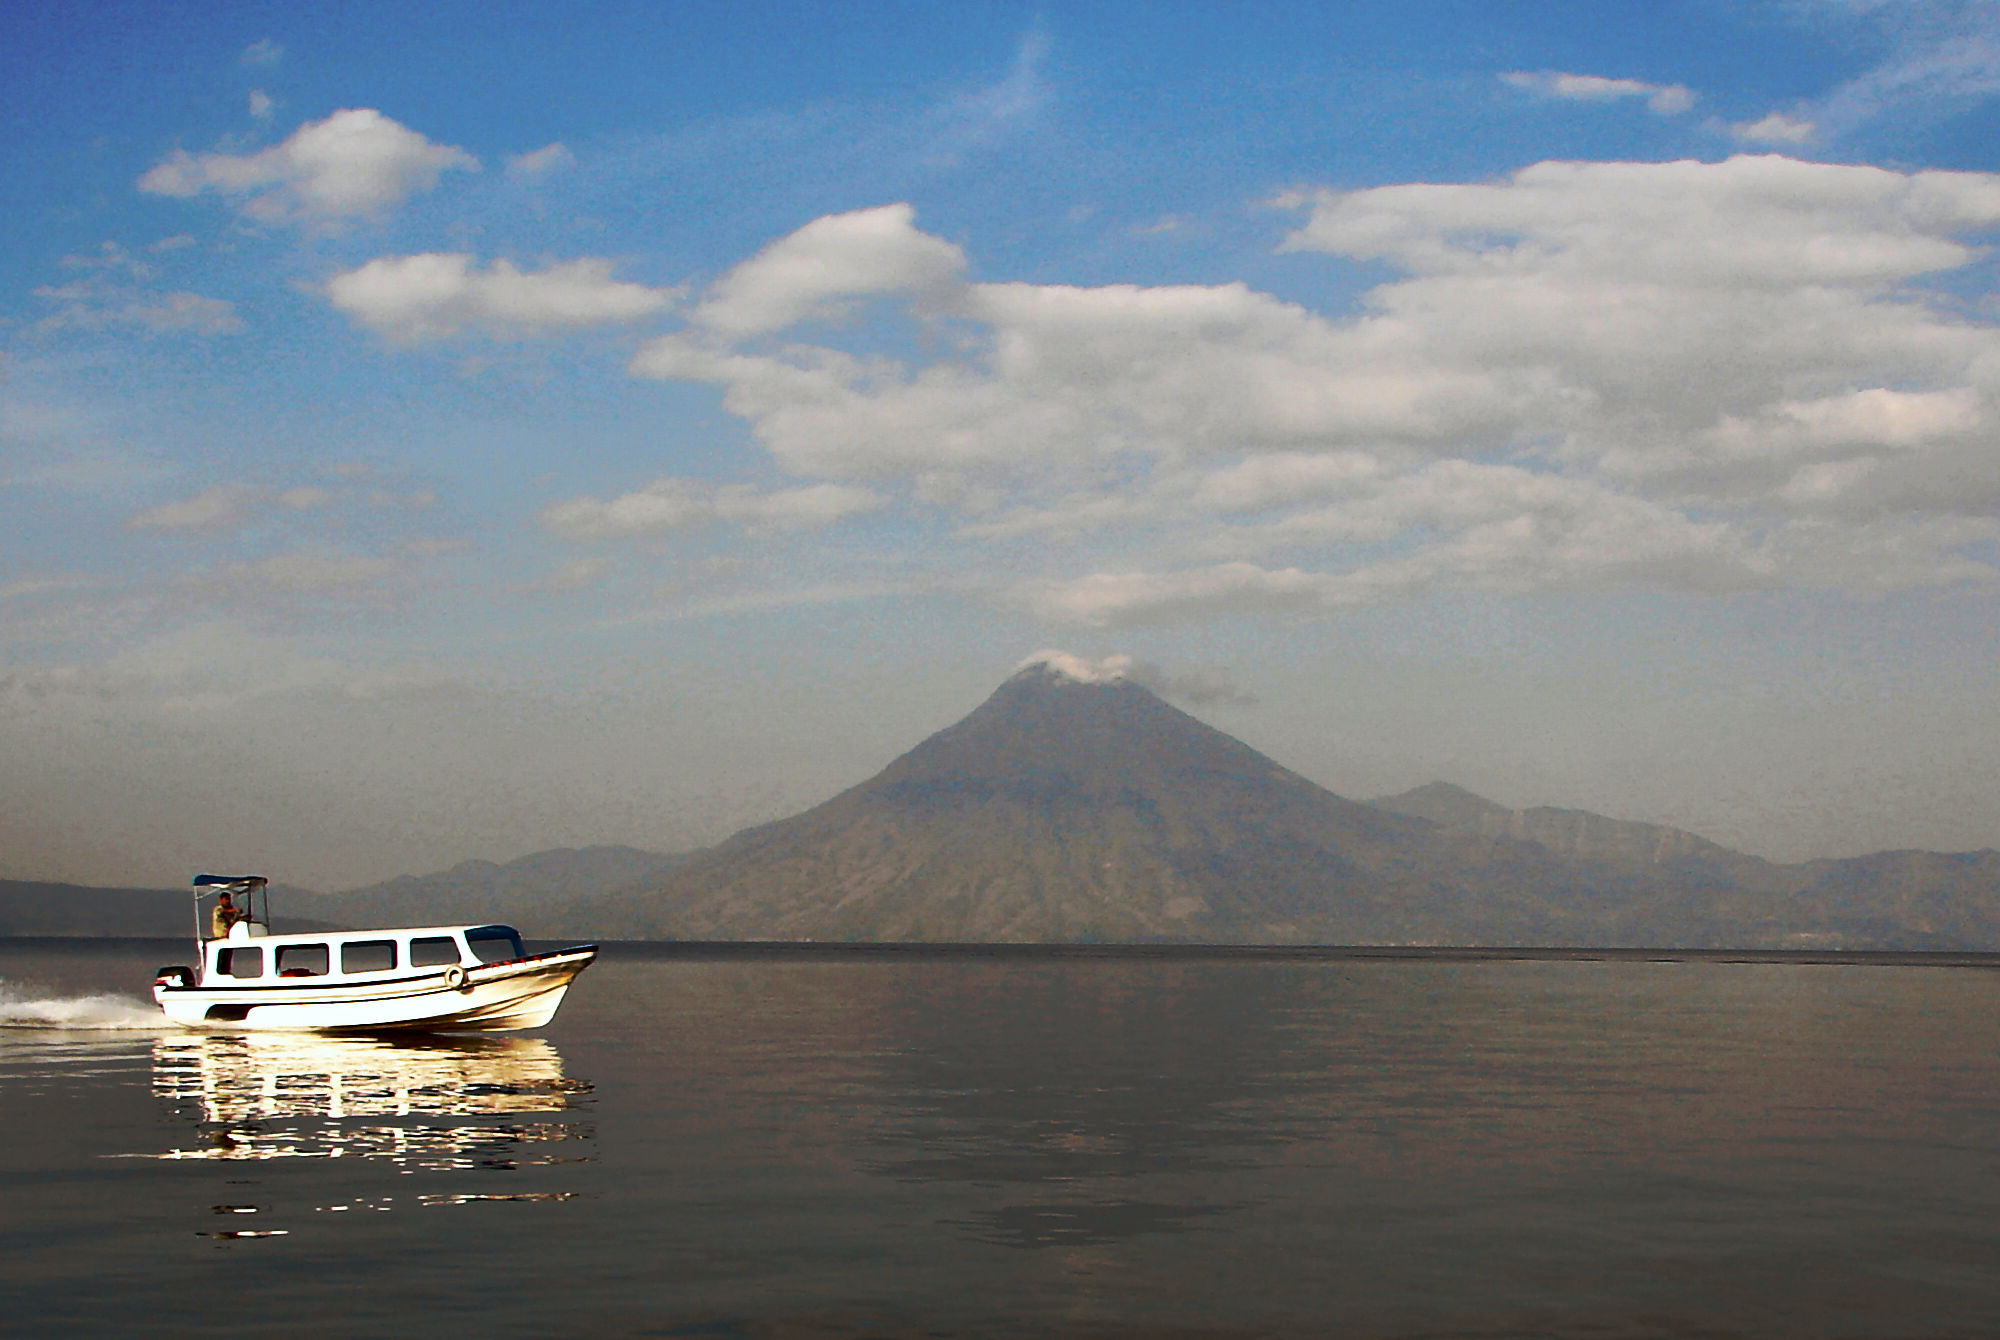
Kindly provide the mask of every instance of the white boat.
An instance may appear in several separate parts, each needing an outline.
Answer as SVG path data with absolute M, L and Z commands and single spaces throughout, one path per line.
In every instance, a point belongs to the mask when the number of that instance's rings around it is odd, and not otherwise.
M 152 994 L 168 1017 L 183 1025 L 231 1030 L 386 1031 L 505 1031 L 541 1027 L 554 1016 L 573 979 L 594 961 L 598 947 L 586 945 L 530 955 L 513 927 L 495 924 L 416 927 L 269 935 L 268 881 L 260 876 L 201 876 L 195 879 L 198 967 L 166 966 L 157 973 Z M 226 892 L 245 899 L 242 917 L 218 936 L 202 936 L 201 901 L 207 894 Z M 257 893 L 265 893 L 262 921 L 257 918 Z

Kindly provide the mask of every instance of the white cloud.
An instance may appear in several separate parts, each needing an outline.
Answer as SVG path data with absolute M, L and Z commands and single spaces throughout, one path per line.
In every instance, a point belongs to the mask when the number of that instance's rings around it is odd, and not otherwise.
M 1839 140 L 1878 124 L 1921 125 L 1956 115 L 2000 94 L 2000 8 L 1983 0 L 1899 0 L 1888 3 L 1849 6 L 1849 16 L 1876 29 L 1889 52 L 1881 62 L 1814 101 L 1806 110 L 1826 138 Z
M 306 123 L 281 143 L 253 154 L 204 153 L 196 156 L 179 149 L 138 179 L 141 191 L 184 198 L 211 191 L 242 201 L 247 214 L 264 221 L 325 222 L 383 215 L 411 196 L 431 190 L 446 170 L 477 170 L 479 162 L 460 148 L 438 144 L 372 109 L 341 109 L 323 120 Z
M 1960 584 L 1991 589 L 2000 584 L 2000 575 L 1992 565 L 1970 556 L 1967 551 L 1990 550 L 2000 538 L 2000 525 L 1991 517 L 1946 516 L 1922 517 L 1898 516 L 1853 522 L 1822 517 L 1804 520 L 1788 527 L 1774 538 L 1774 546 L 1786 569 L 1800 574 L 1800 585 L 1873 593 Z
M 254 89 L 248 93 L 248 112 L 251 117 L 258 120 L 268 119 L 273 113 L 275 106 L 273 99 L 262 90 Z
M 821 218 L 808 224 L 735 268 L 714 286 L 694 314 L 697 321 L 706 328 L 736 338 L 777 331 L 811 317 L 837 315 L 844 300 L 877 295 L 922 296 L 951 286 L 964 266 L 964 256 L 956 246 L 917 231 L 911 206 L 898 204 Z
M 397 547 L 402 554 L 417 558 L 443 557 L 472 551 L 477 546 L 471 541 L 458 538 L 432 537 L 417 537 L 404 542 Z
M 136 257 L 119 242 L 107 240 L 99 245 L 97 252 L 68 254 L 60 258 L 59 264 L 68 269 L 111 271 L 121 271 L 138 281 L 153 278 L 157 273 L 152 265 Z
M 519 589 L 528 594 L 561 594 L 581 590 L 596 584 L 609 573 L 611 566 L 609 560 L 599 557 L 584 557 L 567 561 L 542 580 L 527 584 Z
M 464 692 L 464 682 L 425 664 L 360 664 L 317 653 L 301 640 L 255 633 L 233 619 L 199 622 L 151 638 L 95 664 L 70 664 L 0 674 L 0 712 L 42 713 L 57 705 L 76 710 L 151 711 L 183 716 L 224 712 L 254 700 L 305 696 L 338 699 L 378 699 Z
M 1171 672 L 1150 662 L 1135 662 L 1130 672 L 1134 680 L 1164 697 L 1196 707 L 1227 706 L 1254 706 L 1260 702 L 1258 695 L 1242 687 L 1225 671 L 1211 669 Z
M 1157 487 L 1147 492 L 1080 489 L 1045 502 L 1038 500 L 1010 505 L 970 507 L 974 518 L 960 525 L 956 533 L 960 539 L 1007 539 L 1039 535 L 1049 541 L 1074 540 L 1113 528 L 1157 521 L 1173 511 L 1176 500 L 1169 496 L 1169 488 Z
M 22 600 L 86 590 L 106 584 L 103 579 L 73 574 L 31 575 L 6 583 L 0 583 L 0 601 Z
M 1713 593 L 1776 585 L 1985 580 L 1993 555 L 1959 519 L 2000 516 L 2000 461 L 1989 448 L 2000 389 L 2000 330 L 1972 304 L 1938 302 L 1932 277 L 1968 267 L 2000 219 L 2000 175 L 1875 169 L 1750 155 L 1716 163 L 1541 163 L 1500 181 L 1295 193 L 1280 203 L 1307 212 L 1284 249 L 1393 269 L 1348 315 L 1326 315 L 1242 285 L 1092 287 L 966 280 L 958 248 L 920 234 L 905 209 L 830 217 L 770 246 L 707 293 L 696 310 L 725 315 L 649 342 L 630 364 L 635 375 L 712 383 L 785 471 L 830 485 L 889 480 L 954 521 L 954 539 L 1009 601 L 1050 620 L 1113 623 L 1247 611 L 1312 614 L 1439 589 L 1509 592 L 1628 585 Z M 579 499 L 561 524 L 582 536 L 713 519 L 711 495 L 672 482 L 610 503 Z M 793 328 L 861 292 L 892 297 L 890 316 L 943 317 L 919 359 L 884 357 L 874 317 L 802 342 Z M 1875 576 L 1827 557 L 1843 527 L 1875 535 Z M 875 239 L 869 266 L 827 266 L 825 239 L 851 231 Z
M 1918 393 L 1879 387 L 1808 400 L 1776 402 L 1751 419 L 1725 415 L 1699 442 L 1708 453 L 1741 457 L 1772 457 L 1788 460 L 1843 448 L 1915 449 L 1936 440 L 1977 431 L 1986 422 L 1982 400 L 1976 390 L 1962 388 Z
M 1327 453 L 1277 452 L 1253 456 L 1235 464 L 1207 474 L 1198 484 L 1194 500 L 1203 509 L 1238 512 L 1311 501 L 1322 496 L 1350 494 L 1356 485 L 1382 477 L 1387 471 L 1382 460 L 1366 452 L 1342 451 Z
M 573 165 L 575 161 L 573 153 L 561 142 L 554 142 L 539 149 L 511 156 L 507 159 L 505 171 L 509 179 L 519 181 L 536 180 Z
M 244 484 L 231 483 L 213 486 L 189 498 L 163 503 L 140 511 L 127 521 L 128 528 L 192 532 L 235 531 L 277 506 L 297 512 L 315 511 L 352 495 L 348 490 L 335 490 L 315 485 L 300 485 L 280 490 Z
M 1093 625 L 1127 625 L 1249 613 L 1325 612 L 1447 588 L 1517 594 L 1549 589 L 1636 586 L 1717 593 L 1766 587 L 1777 579 L 1778 563 L 1765 549 L 1724 523 L 1697 521 L 1668 506 L 1574 480 L 1514 467 L 1445 460 L 1339 505 L 1295 511 L 1278 522 L 1216 531 L 1203 543 L 1246 554 L 1343 546 L 1360 558 L 1339 570 L 1278 569 L 1241 559 L 1188 568 L 1130 570 L 1018 583 L 1011 602 L 1047 619 Z M 1411 538 L 1427 536 L 1433 540 L 1409 548 Z
M 1025 34 L 1005 75 L 994 83 L 953 98 L 940 110 L 940 125 L 928 156 L 938 162 L 955 163 L 968 153 L 975 152 L 1005 140 L 1034 125 L 1054 99 L 1054 91 L 1043 72 L 1050 45 L 1048 35 L 1038 28 Z
M 1815 139 L 1817 129 L 1812 121 L 1794 118 L 1783 113 L 1773 112 L 1756 121 L 1732 124 L 1729 128 L 1732 135 L 1739 139 L 1752 142 L 1778 144 L 1809 144 Z
M 766 492 L 747 485 L 714 485 L 669 477 L 614 499 L 577 498 L 550 505 L 541 516 L 547 528 L 575 540 L 594 540 L 684 529 L 719 521 L 736 524 L 755 534 L 819 529 L 882 506 L 884 500 L 874 492 L 858 487 L 825 483 Z
M 368 502 L 373 506 L 414 509 L 427 508 L 436 504 L 437 496 L 433 490 L 420 489 L 407 493 L 399 493 L 385 489 L 374 489 L 368 495 Z
M 228 564 L 218 569 L 211 582 L 221 587 L 298 594 L 326 593 L 376 585 L 403 574 L 403 564 L 394 558 L 300 552 L 276 555 L 266 559 Z
M 1808 163 L 1776 156 L 1739 156 L 1720 163 L 1542 163 L 1516 173 L 1504 183 L 1393 186 L 1346 193 L 1324 192 L 1287 196 L 1289 204 L 1310 206 L 1311 216 L 1284 247 L 1394 262 L 1419 275 L 1591 275 L 1602 279 L 1687 285 L 1751 284 L 1770 290 L 1805 284 L 1884 284 L 1966 264 L 1977 252 L 1955 234 L 2000 220 L 2000 176 L 1934 171 L 1905 174 L 1879 168 Z
M 1172 673 L 1155 664 L 1138 660 L 1128 654 L 1116 653 L 1099 658 L 1084 657 L 1057 649 L 1046 649 L 1032 654 L 1018 663 L 1017 671 L 1040 666 L 1082 684 L 1137 683 L 1161 695 L 1196 705 L 1252 705 L 1258 698 L 1240 688 L 1227 674 L 1214 670 Z
M 258 40 L 245 48 L 239 57 L 239 63 L 248 66 L 267 66 L 277 64 L 283 57 L 286 51 L 283 46 L 267 38 Z
M 675 598 L 655 608 L 616 620 L 612 626 L 671 622 L 863 602 L 932 592 L 932 584 L 922 582 L 874 580 L 801 584 L 792 582 L 702 598 L 686 598 L 684 593 L 667 593 Z
M 1044 668 L 1077 682 L 1087 684 L 1106 684 L 1124 682 L 1134 662 L 1132 657 L 1123 653 L 1095 659 L 1078 656 L 1058 649 L 1045 649 L 1029 655 L 1016 664 L 1017 671 L 1033 668 Z
M 127 521 L 128 528 L 192 532 L 231 530 L 244 525 L 265 501 L 262 490 L 240 485 L 225 484 L 211 487 L 190 498 L 161 504 L 141 511 Z
M 1228 615 L 1291 614 L 1338 607 L 1340 579 L 1291 568 L 1274 572 L 1240 561 L 1169 573 L 1149 572 L 1094 573 L 1077 579 L 1024 583 L 1011 593 L 1012 601 L 1032 614 L 1054 622 L 1096 625 L 1162 622 Z
M 1500 76 L 1510 86 L 1545 97 L 1569 101 L 1606 102 L 1637 98 L 1645 101 L 1650 111 L 1658 115 L 1674 115 L 1688 111 L 1696 100 L 1693 92 L 1684 86 L 1655 84 L 1631 79 L 1545 71 L 1541 72 L 1509 72 Z
M 1780 492 L 1786 502 L 1805 507 L 1822 507 L 1852 494 L 1855 489 L 1879 468 L 1881 462 L 1873 456 L 1861 456 L 1844 460 L 1814 463 L 1797 467 Z
M 639 320 L 665 310 L 673 302 L 675 291 L 614 279 L 612 261 L 587 258 L 551 264 L 540 271 L 523 271 L 507 260 L 498 260 L 481 270 L 470 255 L 451 253 L 380 257 L 330 280 L 325 289 L 333 305 L 390 340 L 403 344 L 445 338 L 469 329 L 494 336 L 529 336 Z
M 228 301 L 184 291 L 177 291 L 130 303 L 109 314 L 115 322 L 136 326 L 158 333 L 185 331 L 198 334 L 215 335 L 240 333 L 248 328 Z
M 185 291 L 161 293 L 93 279 L 70 284 L 38 287 L 34 295 L 57 308 L 35 324 L 36 329 L 44 331 L 67 329 L 94 331 L 129 329 L 152 335 L 181 334 L 215 336 L 239 334 L 248 328 L 228 301 Z
M 1011 472 L 1127 451 L 1177 454 L 1322 445 L 1330 434 L 1430 436 L 1455 432 L 1466 405 L 1513 393 L 1476 367 L 1447 378 L 1410 375 L 1398 349 L 1350 338 L 1331 322 L 1238 283 L 1213 288 L 1112 286 L 1094 289 L 1018 284 L 970 285 L 952 299 L 959 317 L 990 332 L 978 354 L 915 371 L 806 346 L 769 354 L 724 352 L 684 335 L 663 337 L 639 353 L 632 369 L 643 376 L 713 381 L 726 387 L 726 406 L 750 420 L 782 464 L 800 474 L 929 475 L 996 469 Z

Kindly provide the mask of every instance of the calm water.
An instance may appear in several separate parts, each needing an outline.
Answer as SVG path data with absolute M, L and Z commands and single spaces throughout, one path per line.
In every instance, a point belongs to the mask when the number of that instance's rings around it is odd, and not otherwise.
M 178 945 L 0 942 L 0 1018 L 93 1027 L 0 1029 L 0 1329 L 89 1333 L 598 1334 L 737 1336 L 1979 1336 L 2000 1331 L 2000 972 L 1985 969 L 1624 962 L 1089 957 L 688 955 L 613 945 L 539 1036 L 425 1043 L 192 1035 L 156 1027 L 140 990 Z

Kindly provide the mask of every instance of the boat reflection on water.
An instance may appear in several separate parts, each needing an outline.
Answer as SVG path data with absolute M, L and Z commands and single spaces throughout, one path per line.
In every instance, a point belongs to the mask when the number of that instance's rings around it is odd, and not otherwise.
M 162 1036 L 153 1048 L 153 1090 L 177 1118 L 193 1120 L 200 1138 L 159 1155 L 168 1159 L 385 1159 L 405 1172 L 588 1161 L 593 1131 L 574 1114 L 590 1102 L 591 1085 L 565 1076 L 561 1055 L 544 1040 L 528 1038 L 373 1038 L 271 1034 Z

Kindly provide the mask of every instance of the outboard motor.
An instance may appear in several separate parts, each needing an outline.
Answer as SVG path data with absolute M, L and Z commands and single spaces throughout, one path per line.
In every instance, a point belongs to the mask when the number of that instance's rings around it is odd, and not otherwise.
M 183 965 L 174 965 L 158 968 L 153 986 L 157 989 L 163 988 L 174 989 L 192 988 L 195 984 L 195 977 L 192 969 Z

